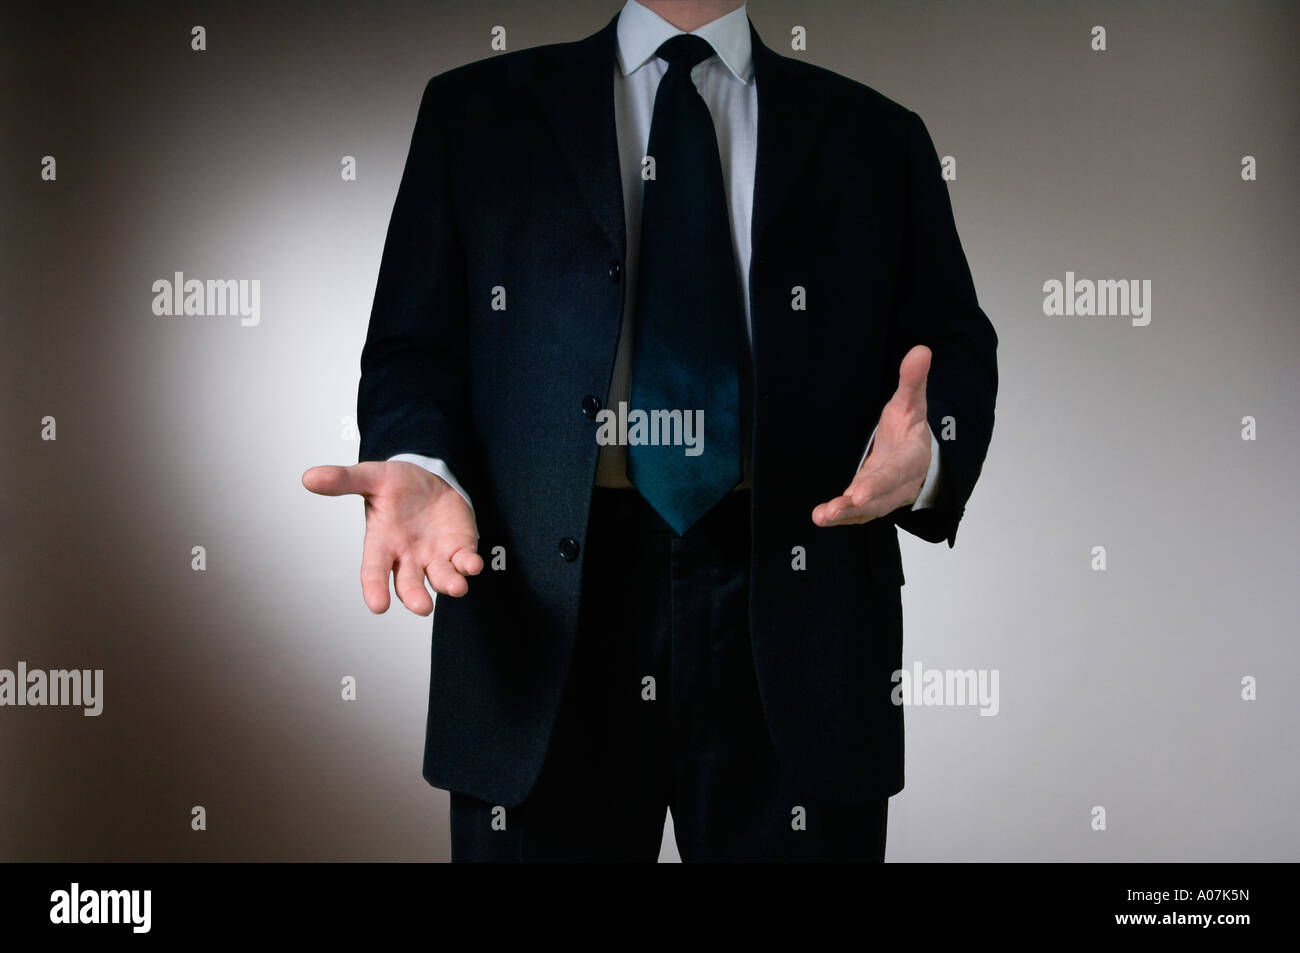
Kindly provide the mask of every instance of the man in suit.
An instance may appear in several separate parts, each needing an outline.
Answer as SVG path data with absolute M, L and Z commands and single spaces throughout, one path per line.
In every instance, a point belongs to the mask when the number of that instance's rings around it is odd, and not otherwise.
M 437 75 L 426 86 L 390 224 L 361 364 L 359 464 L 309 469 L 303 483 L 316 493 L 364 497 L 363 596 L 374 613 L 388 609 L 390 573 L 406 608 L 427 616 L 436 591 L 424 778 L 451 793 L 452 860 L 656 859 L 667 807 L 683 860 L 883 860 L 888 798 L 903 787 L 903 718 L 890 696 L 901 661 L 903 576 L 896 527 L 950 547 L 990 443 L 997 380 L 995 332 L 978 304 L 931 139 L 919 116 L 859 83 L 769 50 L 736 0 L 630 0 L 606 27 L 583 40 L 504 54 Z

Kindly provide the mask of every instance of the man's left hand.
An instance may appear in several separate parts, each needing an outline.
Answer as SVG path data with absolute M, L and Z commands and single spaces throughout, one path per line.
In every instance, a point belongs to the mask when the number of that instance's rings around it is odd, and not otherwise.
M 915 502 L 924 484 L 931 460 L 931 435 L 927 419 L 926 386 L 932 355 L 928 347 L 919 345 L 910 349 L 901 362 L 898 389 L 882 411 L 869 454 L 842 495 L 820 504 L 812 512 L 812 521 L 819 526 L 851 525 L 864 523 Z

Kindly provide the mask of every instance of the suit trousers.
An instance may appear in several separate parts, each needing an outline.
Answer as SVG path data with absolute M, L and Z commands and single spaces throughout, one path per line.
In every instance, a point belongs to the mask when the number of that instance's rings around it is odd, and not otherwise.
M 669 527 L 635 490 L 596 487 L 593 496 L 583 567 L 581 609 L 574 655 L 547 755 L 535 786 L 522 803 L 509 809 L 451 791 L 451 843 L 454 862 L 555 861 L 656 861 L 660 851 L 666 811 L 671 811 L 678 850 L 684 861 L 883 861 L 888 798 L 833 804 L 813 800 L 801 790 L 800 779 L 782 768 L 771 747 L 755 675 L 749 631 L 750 490 L 733 491 L 682 536 Z

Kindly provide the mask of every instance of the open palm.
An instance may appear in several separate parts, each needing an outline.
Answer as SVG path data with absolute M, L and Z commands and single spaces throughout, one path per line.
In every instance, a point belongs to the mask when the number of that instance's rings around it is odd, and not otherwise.
M 468 577 L 483 571 L 483 560 L 477 553 L 478 532 L 472 510 L 460 494 L 439 477 L 414 464 L 402 461 L 368 461 L 349 466 L 316 466 L 304 472 L 302 482 L 309 491 L 328 496 L 355 494 L 364 497 L 366 522 L 361 571 L 363 598 L 370 611 L 383 614 L 390 606 L 389 577 L 394 574 L 397 597 L 412 612 L 425 616 L 433 611 L 433 599 L 424 584 L 426 577 L 435 592 L 459 598 L 468 592 Z
M 927 346 L 919 345 L 908 350 L 900 365 L 898 389 L 882 411 L 870 451 L 844 493 L 815 507 L 812 514 L 813 522 L 819 526 L 851 525 L 868 522 L 916 501 L 924 484 L 931 461 L 932 445 L 927 416 L 926 387 L 932 354 Z

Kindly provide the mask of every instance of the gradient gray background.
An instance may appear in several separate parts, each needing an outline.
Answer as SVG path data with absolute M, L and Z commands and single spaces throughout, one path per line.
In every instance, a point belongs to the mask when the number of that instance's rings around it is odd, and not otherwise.
M 446 796 L 420 778 L 430 624 L 398 607 L 373 618 L 360 597 L 361 503 L 312 497 L 298 482 L 309 465 L 357 460 L 340 422 L 354 412 L 359 360 L 385 230 L 423 85 L 432 74 L 489 55 L 490 27 L 504 24 L 511 49 L 586 36 L 605 24 L 622 2 L 203 4 L 3 12 L 0 198 L 4 474 L 0 478 L 0 667 L 104 668 L 105 714 L 87 719 L 76 709 L 0 708 L 0 859 L 446 859 Z M 982 304 L 1000 333 L 1001 388 L 991 454 L 953 550 L 904 535 L 905 664 L 1001 670 L 1001 713 L 991 719 L 970 708 L 909 708 L 906 789 L 891 802 L 889 860 L 1296 860 L 1300 855 L 1296 609 L 1299 331 L 1297 316 L 1297 6 L 1291 3 L 752 3 L 748 11 L 766 44 L 787 53 L 792 24 L 808 28 L 808 60 L 862 81 L 920 113 L 959 177 L 948 187 Z M 262 322 L 153 316 L 151 282 L 180 270 L 192 277 L 261 279 Z M 1043 317 L 1041 284 L 1071 269 L 1081 277 L 1152 279 L 1153 320 Z M 190 52 L 191 25 L 208 28 L 208 52 Z M 1109 52 L 1089 51 L 1092 25 L 1107 27 Z M 1240 181 L 1242 155 L 1258 157 L 1259 182 Z M 1089 570 L 1091 546 L 1107 546 L 1109 571 Z M 357 156 L 359 181 L 340 180 L 341 156 Z M 1258 677 L 1259 701 L 1241 702 L 1239 680 Z M 44 154 L 58 157 L 58 182 L 39 180 Z M 1259 418 L 1258 442 L 1239 439 L 1244 414 Z M 340 677 L 358 678 L 358 701 L 340 701 Z M 209 830 L 190 831 L 193 804 L 207 806 Z M 39 440 L 44 415 L 58 417 L 58 442 Z M 190 571 L 193 545 L 207 546 L 208 572 Z M 1106 806 L 1109 830 L 1090 830 L 1092 806 Z

